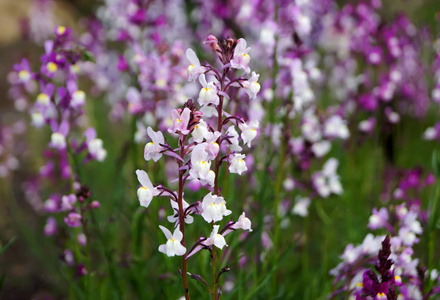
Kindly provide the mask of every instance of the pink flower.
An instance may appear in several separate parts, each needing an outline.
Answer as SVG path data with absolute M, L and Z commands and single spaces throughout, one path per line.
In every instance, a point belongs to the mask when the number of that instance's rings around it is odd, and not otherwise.
M 68 214 L 68 215 L 64 220 L 67 225 L 71 227 L 78 227 L 81 225 L 81 221 L 82 217 L 81 215 L 77 213 L 72 212 Z
M 173 122 L 173 127 L 168 130 L 171 133 L 176 133 L 180 132 L 184 135 L 188 135 L 190 131 L 187 129 L 190 117 L 191 112 L 189 108 L 185 108 L 179 115 L 179 110 L 175 109 L 171 111 L 171 115 Z
M 237 69 L 244 69 L 245 73 L 249 73 L 250 69 L 248 65 L 250 61 L 250 56 L 247 54 L 250 50 L 250 48 L 246 48 L 247 44 L 245 40 L 241 38 L 237 42 L 236 48 L 235 48 L 234 52 L 234 56 L 230 63 L 231 63 L 231 67 Z

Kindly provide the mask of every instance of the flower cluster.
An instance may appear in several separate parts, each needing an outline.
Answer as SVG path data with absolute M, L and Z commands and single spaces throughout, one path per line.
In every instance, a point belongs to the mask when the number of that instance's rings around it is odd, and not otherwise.
M 336 277 L 334 283 L 343 285 L 337 292 L 347 291 L 361 299 L 368 299 L 372 297 L 376 299 L 415 299 L 420 299 L 425 292 L 423 288 L 425 279 L 418 259 L 413 257 L 414 253 L 414 247 L 419 241 L 419 237 L 423 231 L 423 226 L 426 222 L 426 214 L 420 209 L 420 201 L 414 198 L 415 193 L 410 190 L 418 191 L 427 185 L 432 184 L 431 174 L 424 181 L 420 180 L 420 170 L 408 170 L 393 193 L 394 201 L 403 201 L 400 205 L 394 204 L 388 208 L 374 209 L 369 219 L 368 227 L 373 230 L 383 229 L 389 234 L 383 243 L 384 236 L 368 234 L 361 245 L 357 246 L 350 244 L 346 247 L 341 257 L 343 261 L 329 273 Z M 366 269 L 367 265 L 374 262 L 379 257 L 380 263 L 375 267 L 381 276 L 377 278 L 371 270 Z M 438 288 L 433 287 L 429 293 L 432 294 L 437 293 Z M 437 277 L 427 280 L 437 280 Z M 382 250 L 379 249 L 382 241 Z
M 99 208 L 99 202 L 90 200 L 91 194 L 88 188 L 81 180 L 79 173 L 80 165 L 92 160 L 103 162 L 107 156 L 107 152 L 103 147 L 103 141 L 97 137 L 97 131 L 92 127 L 88 127 L 84 110 L 87 98 L 86 93 L 79 88 L 79 75 L 81 62 L 93 59 L 88 51 L 80 46 L 73 37 L 69 28 L 62 26 L 57 26 L 53 33 L 54 37 L 44 42 L 45 51 L 41 58 L 41 67 L 34 72 L 29 62 L 25 59 L 14 66 L 14 70 L 8 76 L 11 86 L 10 94 L 14 96 L 16 109 L 29 112 L 31 119 L 31 124 L 38 129 L 42 130 L 47 129 L 50 133 L 50 138 L 47 142 L 47 148 L 44 153 L 45 163 L 41 166 L 38 177 L 26 183 L 26 193 L 28 200 L 39 213 L 50 214 L 43 231 L 46 236 L 51 236 L 60 232 L 59 227 L 61 221 L 68 227 L 76 228 L 81 227 L 81 231 L 76 232 L 78 244 L 84 246 L 87 242 L 84 215 L 87 210 Z M 43 202 L 37 194 L 44 191 L 43 187 L 46 182 L 61 186 Z
M 220 42 L 213 36 L 209 36 L 206 42 L 217 55 L 223 65 L 219 70 L 207 63 L 202 65 L 192 48 L 186 51 L 186 56 L 190 64 L 188 68 L 188 80 L 192 81 L 198 79 L 202 87 L 197 98 L 200 108 L 190 99 L 181 108 L 171 110 L 171 125 L 168 129 L 168 133 L 178 137 L 178 148 L 173 150 L 161 131 L 155 132 L 151 127 L 147 127 L 147 133 L 151 141 L 145 145 L 144 159 L 158 161 L 164 154 L 177 162 L 179 187 L 177 193 L 162 185 L 154 186 L 146 172 L 141 170 L 136 171 L 141 186 L 137 193 L 141 205 L 147 207 L 154 196 L 170 197 L 173 214 L 167 219 L 174 224 L 175 229 L 173 235 L 165 226 L 160 226 L 168 241 L 159 247 L 159 251 L 169 256 L 183 256 L 182 276 L 185 288 L 185 296 L 189 298 L 186 283 L 186 260 L 204 248 L 212 252 L 214 273 L 215 271 L 215 247 L 222 249 L 227 245 L 225 238 L 227 234 L 238 229 L 251 230 L 251 222 L 243 213 L 237 222 L 230 221 L 221 230 L 219 223 L 224 217 L 233 214 L 226 206 L 226 201 L 221 195 L 221 190 L 218 183 L 219 170 L 222 164 L 227 163 L 229 173 L 241 174 L 247 170 L 245 159 L 246 155 L 241 153 L 243 146 L 249 147 L 257 135 L 258 121 L 247 123 L 239 116 L 231 115 L 225 111 L 229 101 L 234 101 L 228 94 L 230 88 L 237 87 L 246 91 L 250 97 L 255 97 L 260 88 L 255 73 L 248 79 L 243 77 L 233 78 L 229 71 L 235 69 L 250 73 L 249 65 L 250 58 L 245 40 L 229 38 Z M 191 249 L 186 248 L 189 238 L 185 236 L 185 223 L 191 224 L 194 220 L 192 215 L 200 215 L 208 223 L 213 226 L 209 237 L 200 237 Z M 183 190 L 187 181 L 191 181 L 194 190 L 203 186 L 210 191 L 201 201 L 188 202 L 183 199 Z M 213 293 L 218 293 L 214 282 Z M 239 127 L 241 134 L 236 131 Z

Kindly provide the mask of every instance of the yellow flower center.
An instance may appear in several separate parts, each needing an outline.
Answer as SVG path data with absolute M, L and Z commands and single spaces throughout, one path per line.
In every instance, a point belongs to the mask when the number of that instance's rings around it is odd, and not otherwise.
M 64 34 L 66 31 L 66 27 L 64 26 L 58 26 L 57 29 L 57 33 L 60 35 Z
M 57 66 L 55 63 L 51 62 L 50 61 L 47 65 L 47 70 L 52 73 L 55 73 L 56 72 L 58 67 Z
M 19 78 L 23 81 L 27 81 L 29 79 L 30 75 L 28 71 L 26 70 L 21 70 L 18 74 Z

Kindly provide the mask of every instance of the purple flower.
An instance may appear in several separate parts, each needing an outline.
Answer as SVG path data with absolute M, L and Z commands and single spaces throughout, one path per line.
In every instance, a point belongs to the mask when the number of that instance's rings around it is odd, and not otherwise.
M 57 231 L 57 226 L 55 218 L 51 217 L 49 217 L 46 222 L 46 224 L 44 228 L 44 233 L 46 236 L 50 236 L 54 235 Z
M 78 227 L 81 225 L 81 221 L 82 217 L 80 214 L 74 212 L 70 212 L 68 215 L 64 220 L 67 225 L 71 227 Z

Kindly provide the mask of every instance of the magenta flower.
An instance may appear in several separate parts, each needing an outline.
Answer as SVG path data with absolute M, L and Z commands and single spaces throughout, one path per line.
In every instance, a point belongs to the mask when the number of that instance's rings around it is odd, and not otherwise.
M 80 214 L 73 212 L 72 212 L 68 214 L 68 215 L 64 220 L 67 225 L 71 227 L 78 227 L 81 225 L 81 221 L 82 217 Z

